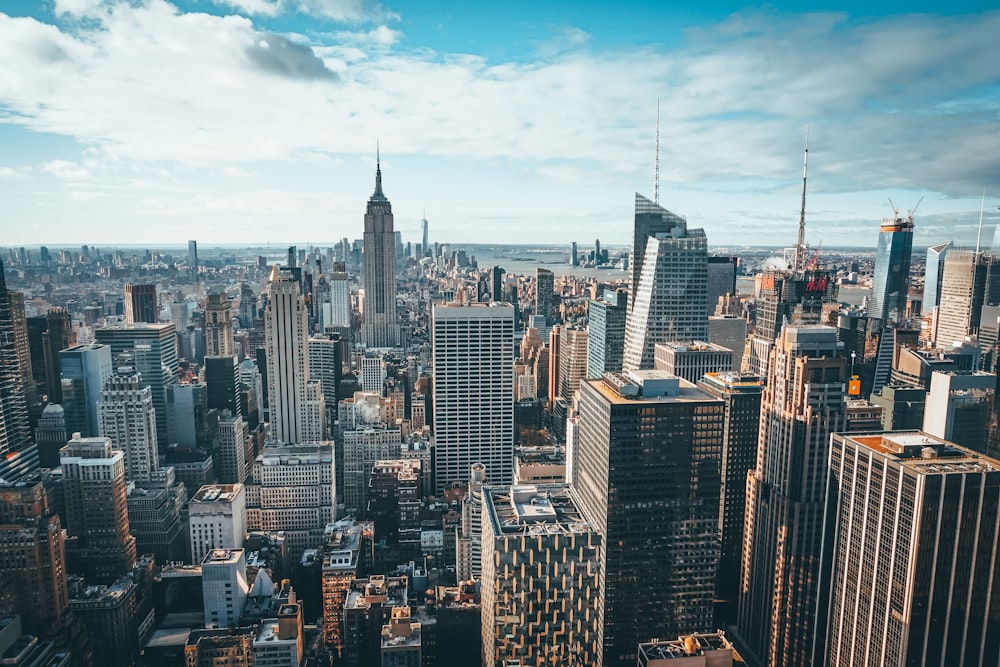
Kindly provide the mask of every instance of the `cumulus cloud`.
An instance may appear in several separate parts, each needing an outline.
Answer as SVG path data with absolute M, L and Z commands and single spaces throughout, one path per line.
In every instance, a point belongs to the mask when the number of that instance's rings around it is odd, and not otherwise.
M 288 0 L 296 9 L 302 12 L 343 22 L 353 22 L 370 21 L 381 22 L 398 19 L 399 15 L 375 0 Z
M 253 15 L 273 16 L 277 15 L 280 9 L 280 2 L 276 0 L 215 0 L 216 4 L 234 9 L 244 14 Z
M 21 167 L 0 167 L 0 180 L 16 181 L 25 180 L 30 177 L 31 168 L 26 166 Z
M 337 75 L 328 68 L 309 46 L 297 44 L 276 34 L 265 34 L 255 43 L 247 46 L 246 53 L 249 59 L 264 71 L 293 78 L 312 79 L 336 79 Z

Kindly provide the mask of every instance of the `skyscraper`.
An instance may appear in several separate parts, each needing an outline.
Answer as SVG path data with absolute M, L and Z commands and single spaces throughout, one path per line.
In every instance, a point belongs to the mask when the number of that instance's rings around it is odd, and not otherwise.
M 994 412 L 997 376 L 991 373 L 964 371 L 932 371 L 930 389 L 926 395 L 922 431 L 979 452 L 985 453 L 990 439 L 990 426 Z
M 647 241 L 652 236 L 659 234 L 671 234 L 675 228 L 682 230 L 686 228 L 686 219 L 669 211 L 636 192 L 635 199 L 634 230 L 631 265 L 631 297 L 629 309 L 633 307 L 636 287 L 639 283 L 646 256 Z
M 607 549 L 601 568 L 604 664 L 609 667 L 636 665 L 638 643 L 652 637 L 676 636 L 711 626 L 719 545 L 720 461 L 723 437 L 724 403 L 702 392 L 689 383 L 660 371 L 638 371 L 582 381 L 579 394 L 578 436 L 571 453 L 572 484 Z
M 494 265 L 490 271 L 490 298 L 492 301 L 503 302 L 510 301 L 505 295 L 503 287 L 504 283 L 504 270 L 501 266 Z
M 597 527 L 589 520 L 569 486 L 560 485 L 521 485 L 502 490 L 487 490 L 483 496 L 483 535 L 482 600 L 483 666 L 506 667 L 512 664 L 548 664 L 590 666 L 600 665 L 602 651 L 600 626 L 603 598 L 599 593 L 603 543 Z
M 432 311 L 433 397 L 434 427 L 437 454 L 435 488 L 440 492 L 449 482 L 465 480 L 472 464 L 478 462 L 485 464 L 493 481 L 499 485 L 510 485 L 513 473 L 514 411 L 513 345 L 514 307 L 508 304 L 435 304 Z
M 599 379 L 605 372 L 622 372 L 626 316 L 628 305 L 628 292 L 624 290 L 605 290 L 601 298 L 590 301 L 588 307 L 589 325 L 588 330 L 587 379 Z
M 686 221 L 636 194 L 636 233 L 638 237 L 640 226 L 653 230 L 642 241 L 644 252 L 638 272 L 633 268 L 632 300 L 626 321 L 623 367 L 630 370 L 652 369 L 654 365 L 654 348 L 656 343 L 681 340 L 708 340 L 708 325 L 706 307 L 708 290 L 707 257 L 707 237 L 702 229 L 688 229 Z
M 196 281 L 198 280 L 199 266 L 197 250 L 197 242 L 194 240 L 188 240 L 188 256 L 187 260 L 188 266 L 192 279 Z
M 912 215 L 904 218 L 895 215 L 884 220 L 880 228 L 874 269 L 872 298 L 868 310 L 869 318 L 887 322 L 895 322 L 902 318 L 905 312 L 910 280 L 909 277 L 914 225 Z
M 247 530 L 284 531 L 286 538 L 289 562 L 298 563 L 305 549 L 314 547 L 321 543 L 325 527 L 336 519 L 336 496 L 333 447 L 330 442 L 303 445 L 277 445 L 270 442 L 254 460 L 251 481 L 246 484 L 247 500 Z
M 564 328 L 560 336 L 559 373 L 559 381 L 558 396 L 571 403 L 582 379 L 586 377 L 587 366 L 588 334 L 586 329 Z
M 943 277 L 944 262 L 948 251 L 952 246 L 952 241 L 946 243 L 928 247 L 925 271 L 924 293 L 922 303 L 922 314 L 930 314 L 940 303 L 941 286 Z
M 46 394 L 50 402 L 58 403 L 62 402 L 58 355 L 59 351 L 72 347 L 75 343 L 75 337 L 68 312 L 63 308 L 49 308 L 46 315 L 27 318 L 29 347 L 32 359 L 32 371 L 40 391 Z
M 20 380 L 22 393 L 30 414 L 36 419 L 42 409 L 33 375 L 32 361 L 28 337 L 28 331 L 25 313 L 25 295 L 21 292 L 6 289 L 5 297 L 9 300 L 10 316 L 14 341 L 15 360 Z
M 106 344 L 93 343 L 88 345 L 77 345 L 59 352 L 59 364 L 61 376 L 61 390 L 67 430 L 70 434 L 78 432 L 87 437 L 96 437 L 99 433 L 98 403 L 106 382 L 113 373 L 112 348 Z
M 545 324 L 550 325 L 557 321 L 557 319 L 553 305 L 554 297 L 554 275 L 550 270 L 542 268 L 536 268 L 536 274 L 535 297 L 535 313 L 536 315 L 545 317 Z
M 948 251 L 943 264 L 936 337 L 937 346 L 947 349 L 964 342 L 965 338 L 978 332 L 983 305 L 1000 303 L 1000 255 L 985 251 L 963 250 L 953 248 Z
M 124 468 L 126 482 L 148 481 L 159 468 L 155 413 L 150 387 L 144 383 L 132 364 L 132 360 L 128 355 L 119 358 L 115 373 L 106 381 L 97 406 L 100 437 L 111 439 L 115 449 L 124 453 Z
M 382 191 L 381 163 L 377 163 L 375 191 L 369 199 L 364 220 L 364 319 L 362 327 L 362 340 L 368 348 L 389 348 L 399 346 L 400 332 L 396 309 L 396 241 L 391 204 Z
M 232 415 L 243 415 L 242 394 L 242 384 L 240 378 L 240 370 L 238 358 L 231 356 L 206 356 L 204 366 L 204 376 L 207 395 L 207 407 L 222 412 L 227 411 Z
M 65 534 L 58 515 L 51 506 L 44 479 L 36 474 L 15 484 L 0 481 L 0 573 L 9 574 L 16 590 L 4 593 L 15 593 L 22 601 L 20 612 L 28 634 L 55 634 L 67 619 L 65 613 L 69 605 L 65 548 Z
M 310 380 L 307 343 L 308 333 L 308 316 L 305 301 L 300 293 L 298 284 L 289 273 L 280 271 L 274 266 L 268 284 L 268 301 L 265 311 L 265 336 L 267 348 L 267 376 L 272 438 L 287 443 L 317 442 L 325 438 L 325 406 L 319 384 Z
M 210 550 L 243 548 L 246 529 L 246 496 L 243 484 L 214 484 L 201 487 L 192 497 L 188 507 L 190 526 L 191 563 L 201 563 Z
M 82 438 L 75 435 L 59 453 L 63 474 L 68 534 L 77 540 L 70 559 L 71 565 L 75 560 L 79 569 L 73 571 L 85 575 L 95 583 L 109 584 L 128 572 L 136 563 L 136 541 L 130 532 L 125 475 L 125 458 L 123 452 L 114 450 L 111 440 L 104 438 Z
M 158 322 L 158 308 L 156 284 L 126 284 L 124 288 L 124 312 L 126 324 L 133 324 L 141 322 L 154 324 Z
M 767 380 L 762 397 L 760 434 L 755 468 L 748 478 L 739 609 L 739 633 L 743 643 L 741 652 L 755 663 L 774 667 L 819 664 L 813 660 L 814 639 L 821 639 L 823 623 L 816 618 L 820 589 L 820 571 L 830 434 L 846 427 L 845 389 L 847 366 L 835 328 L 821 326 L 801 327 L 785 326 L 771 355 Z
M 32 443 L 25 395 L 18 360 L 13 318 L 8 298 L 3 265 L 0 261 L 0 457 L 27 447 Z
M 769 270 L 759 275 L 759 296 L 756 300 L 756 314 L 754 330 L 749 339 L 743 370 L 759 377 L 767 377 L 772 351 L 784 325 L 807 326 L 823 324 L 824 307 L 836 299 L 838 289 L 835 278 L 826 271 L 814 268 Z M 788 249 L 793 255 L 802 252 L 802 248 Z
M 44 409 L 39 419 L 35 432 L 35 439 L 39 452 L 39 462 L 42 468 L 56 468 L 59 464 L 59 450 L 64 446 L 70 435 L 66 428 L 65 411 L 62 405 L 50 402 Z
M 239 318 L 241 328 L 249 330 L 254 326 L 254 321 L 257 315 L 257 298 L 252 288 L 246 283 L 242 283 L 240 291 Z
M 326 275 L 329 292 L 329 301 L 321 304 L 320 314 L 321 324 L 324 330 L 328 327 L 351 327 L 352 316 L 349 276 L 343 269 L 343 264 L 339 263 L 339 271 L 336 264 L 334 271 Z
M 738 373 L 708 373 L 696 385 L 706 394 L 724 401 L 724 421 L 721 466 L 721 479 L 722 487 L 719 520 L 720 555 L 715 598 L 720 602 L 715 617 L 715 625 L 720 627 L 735 620 L 736 602 L 738 597 L 746 500 L 746 484 L 747 472 L 755 468 L 758 438 L 762 385 L 759 379 L 753 376 L 743 376 Z
M 309 337 L 308 344 L 311 379 L 319 382 L 324 399 L 327 415 L 326 419 L 328 430 L 332 429 L 336 421 L 336 413 L 339 401 L 339 386 L 343 373 L 343 344 L 338 334 L 331 334 Z
M 707 300 L 707 315 L 714 315 L 720 297 L 730 294 L 736 294 L 736 271 L 739 257 L 731 256 L 709 256 L 707 270 L 708 281 Z
M 424 255 L 429 254 L 428 239 L 428 228 L 429 224 L 426 218 L 421 220 L 422 232 L 422 247 Z
M 246 424 L 239 414 L 223 413 L 218 422 L 218 444 L 214 453 L 215 470 L 219 484 L 239 484 L 245 481 L 249 472 L 249 463 L 247 459 L 247 446 L 248 434 Z
M 164 445 L 168 444 L 166 396 L 168 386 L 176 384 L 178 377 L 178 363 L 176 330 L 173 324 L 152 324 L 141 323 L 134 325 L 120 325 L 95 329 L 96 341 L 111 346 L 111 357 L 115 358 L 123 352 L 127 351 L 133 353 L 135 366 L 144 383 L 150 386 L 156 413 L 158 442 Z
M 231 303 L 224 291 L 215 291 L 208 295 L 204 316 L 205 356 L 233 356 L 235 352 Z
M 995 512 L 1000 499 L 1000 461 L 978 454 L 920 431 L 832 435 L 831 482 L 828 495 L 829 539 L 823 569 L 830 572 L 831 588 L 827 651 L 822 665 L 984 665 L 1000 663 L 1000 600 L 995 592 L 1000 589 L 1000 572 L 992 555 L 1000 549 L 1000 535 Z

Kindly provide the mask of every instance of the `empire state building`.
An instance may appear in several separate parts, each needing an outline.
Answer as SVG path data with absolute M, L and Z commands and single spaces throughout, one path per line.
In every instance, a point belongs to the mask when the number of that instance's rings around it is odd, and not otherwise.
M 375 191 L 369 199 L 364 220 L 364 289 L 362 339 L 367 348 L 391 348 L 399 345 L 400 333 L 396 309 L 396 272 L 395 267 L 396 249 L 393 218 L 390 202 L 382 191 L 380 161 L 377 162 Z

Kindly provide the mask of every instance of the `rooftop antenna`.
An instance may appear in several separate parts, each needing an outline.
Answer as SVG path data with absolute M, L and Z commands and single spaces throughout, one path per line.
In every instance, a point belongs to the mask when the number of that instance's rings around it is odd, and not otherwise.
M 802 269 L 804 265 L 807 248 L 805 237 L 806 186 L 807 182 L 808 152 L 809 128 L 807 124 L 806 130 L 804 156 L 803 180 L 801 205 L 798 240 L 796 248 L 796 269 Z
M 657 97 L 656 129 L 655 140 L 655 155 L 654 178 L 654 203 L 658 204 L 659 196 L 660 175 L 659 174 L 659 131 L 660 109 L 660 101 Z
M 985 199 L 985 193 L 986 191 L 984 187 L 982 198 L 980 215 L 979 219 L 978 232 L 977 238 L 976 253 L 978 257 L 980 250 L 981 240 L 983 220 L 984 213 Z

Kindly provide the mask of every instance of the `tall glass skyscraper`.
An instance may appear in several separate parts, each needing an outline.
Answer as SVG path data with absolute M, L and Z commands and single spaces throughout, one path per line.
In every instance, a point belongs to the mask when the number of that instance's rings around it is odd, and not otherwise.
M 880 229 L 874 268 L 873 291 L 868 313 L 870 318 L 882 321 L 898 321 L 905 311 L 908 293 L 914 224 L 912 218 L 893 217 L 883 220 Z
M 982 306 L 996 303 L 1000 297 L 1000 255 L 989 252 L 951 248 L 943 263 L 935 341 L 939 347 L 949 348 L 964 341 L 965 337 L 977 334 L 980 326 Z
M 640 278 L 645 259 L 647 239 L 651 236 L 659 233 L 670 234 L 675 227 L 686 228 L 686 220 L 638 193 L 635 193 L 634 236 L 632 254 L 632 273 L 631 278 L 632 300 L 629 307 L 631 309 L 634 302 L 635 290 Z
M 153 324 L 139 323 L 134 325 L 119 325 L 95 329 L 96 341 L 110 346 L 111 360 L 126 351 L 133 353 L 135 366 L 143 381 L 151 387 L 154 407 L 156 412 L 158 442 L 164 446 L 170 442 L 167 431 L 166 388 L 178 382 L 178 359 L 176 330 L 174 324 Z
M 952 246 L 952 242 L 950 242 L 929 247 L 927 251 L 924 292 L 921 311 L 925 314 L 930 314 L 940 303 L 941 287 L 943 276 L 944 262 L 948 251 Z
M 638 643 L 648 637 L 674 637 L 711 626 L 719 546 L 720 469 L 725 412 L 724 402 L 663 371 L 648 370 L 621 375 L 609 373 L 598 380 L 583 380 L 579 393 L 578 439 L 571 452 L 572 485 L 607 549 L 601 567 L 599 598 L 604 599 L 602 631 L 605 667 L 631 667 L 637 664 Z M 704 301 L 696 304 L 703 314 Z
M 623 367 L 632 370 L 653 368 L 655 343 L 674 341 L 708 340 L 708 323 L 706 309 L 708 289 L 708 273 L 707 238 L 703 229 L 688 229 L 685 220 L 637 194 L 635 218 L 636 244 L 643 232 L 647 233 L 642 239 L 643 253 L 638 265 L 634 264 L 630 306 L 626 321 Z
M 601 298 L 590 301 L 588 308 L 589 322 L 587 360 L 587 378 L 594 379 L 600 378 L 607 371 L 618 372 L 622 370 L 625 328 L 628 294 L 625 290 L 605 290 Z

